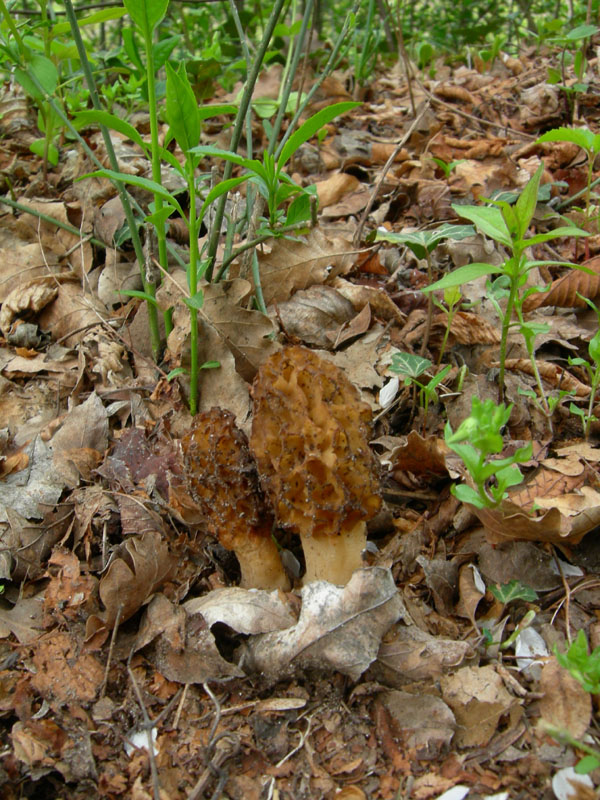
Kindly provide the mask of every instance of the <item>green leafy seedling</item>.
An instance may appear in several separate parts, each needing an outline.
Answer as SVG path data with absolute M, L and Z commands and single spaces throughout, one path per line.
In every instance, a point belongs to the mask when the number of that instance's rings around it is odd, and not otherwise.
M 584 297 L 578 293 L 578 294 L 595 312 L 597 316 L 599 328 L 588 344 L 588 351 L 593 364 L 580 357 L 572 358 L 568 360 L 569 365 L 582 367 L 587 372 L 591 389 L 587 409 L 583 409 L 573 403 L 570 404 L 570 412 L 580 417 L 582 421 L 584 437 L 588 439 L 591 423 L 597 419 L 593 413 L 593 409 L 597 391 L 600 384 L 600 309 L 588 298 Z
M 481 233 L 491 238 L 508 250 L 509 255 L 501 266 L 477 262 L 458 268 L 422 291 L 428 293 L 460 285 L 486 275 L 498 275 L 500 280 L 497 284 L 506 296 L 505 308 L 494 302 L 502 322 L 500 351 L 499 383 L 501 399 L 504 395 L 504 381 L 508 334 L 515 314 L 519 326 L 525 326 L 522 308 L 524 300 L 531 290 L 523 290 L 529 272 L 536 267 L 549 264 L 559 264 L 589 271 L 584 267 L 567 262 L 558 262 L 531 260 L 526 255 L 527 248 L 562 237 L 587 236 L 587 232 L 573 226 L 560 227 L 551 231 L 531 236 L 527 235 L 537 205 L 538 191 L 543 169 L 543 163 L 521 192 L 514 206 L 503 200 L 491 201 L 491 206 L 452 206 L 457 215 L 471 221 Z M 537 366 L 533 357 L 533 369 L 541 396 L 546 398 Z
M 565 653 L 560 653 L 556 647 L 554 651 L 559 664 L 567 669 L 586 691 L 592 694 L 600 694 L 600 646 L 595 648 L 590 654 L 586 636 L 583 630 L 579 630 L 577 636 Z
M 437 388 L 451 369 L 451 365 L 448 365 L 426 382 L 418 379 L 429 369 L 433 366 L 432 362 L 428 359 L 411 353 L 398 351 L 393 354 L 389 370 L 403 378 L 404 386 L 412 386 L 418 391 L 420 404 L 424 412 L 423 426 L 425 429 L 429 405 L 438 399 Z
M 319 132 L 322 127 L 338 116 L 347 112 L 360 104 L 353 102 L 341 102 L 323 109 L 309 118 L 291 135 L 277 156 L 265 151 L 262 161 L 258 159 L 250 159 L 214 146 L 197 146 L 191 151 L 194 155 L 215 157 L 239 166 L 246 170 L 242 180 L 248 180 L 257 186 L 258 190 L 267 203 L 269 233 L 274 236 L 278 235 L 277 228 L 307 222 L 310 218 L 310 197 L 314 194 L 314 189 L 299 187 L 284 171 L 287 164 L 299 147 Z M 279 210 L 282 204 L 293 197 L 295 198 L 288 208 L 286 214 Z
M 433 272 L 432 253 L 441 242 L 447 239 L 458 241 L 473 235 L 476 231 L 472 225 L 454 225 L 445 223 L 432 230 L 428 230 L 409 232 L 389 232 L 382 228 L 377 230 L 374 237 L 375 241 L 385 241 L 397 244 L 405 244 L 419 260 L 425 260 L 427 264 L 428 277 L 430 284 L 433 279 Z M 428 345 L 433 313 L 433 299 L 431 295 L 428 300 L 428 306 L 425 332 L 422 340 L 420 355 L 424 355 Z
M 554 142 L 570 142 L 580 147 L 587 154 L 588 167 L 587 174 L 586 195 L 585 200 L 586 206 L 585 215 L 588 222 L 591 217 L 592 183 L 594 164 L 597 156 L 600 152 L 600 134 L 595 134 L 588 129 L 578 128 L 559 127 L 551 130 L 539 137 L 537 143 Z M 600 227 L 600 215 L 598 218 L 598 224 Z
M 491 458 L 502 452 L 503 446 L 502 430 L 509 420 L 512 406 L 497 405 L 489 398 L 482 402 L 478 397 L 473 396 L 470 416 L 463 420 L 454 433 L 448 421 L 445 427 L 445 443 L 462 459 L 474 486 L 463 484 L 453 486 L 451 491 L 460 500 L 481 509 L 498 507 L 508 495 L 507 489 L 522 482 L 523 476 L 517 464 L 530 460 L 532 456 L 532 442 L 519 448 L 511 455 L 501 459 Z
M 466 159 L 460 159 L 447 162 L 443 159 L 431 156 L 431 160 L 442 170 L 446 179 L 449 178 L 453 170 L 462 163 L 466 162 Z
M 533 602 L 538 598 L 538 594 L 530 587 L 518 580 L 514 579 L 509 582 L 510 583 L 493 585 L 489 586 L 490 591 L 498 601 L 506 605 L 513 601 L 519 600 L 523 600 L 527 602 Z

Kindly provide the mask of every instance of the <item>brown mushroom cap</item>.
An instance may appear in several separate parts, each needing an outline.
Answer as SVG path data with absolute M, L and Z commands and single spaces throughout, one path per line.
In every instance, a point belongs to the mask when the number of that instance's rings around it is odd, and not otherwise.
M 360 552 L 366 540 L 365 522 L 376 514 L 380 507 L 377 461 L 368 444 L 372 414 L 369 406 L 361 400 L 357 390 L 338 367 L 308 349 L 294 346 L 283 349 L 269 358 L 260 369 L 253 386 L 254 415 L 250 442 L 257 462 L 261 482 L 274 509 L 277 523 L 300 534 L 307 562 L 306 581 L 322 577 L 337 583 L 345 583 L 354 569 L 361 565 Z M 311 553 L 323 545 L 323 559 Z M 352 539 L 355 544 L 346 546 L 339 538 Z
M 213 408 L 196 416 L 192 431 L 182 439 L 187 479 L 191 494 L 204 513 L 209 531 L 216 536 L 224 547 L 235 552 L 242 572 L 241 585 L 247 588 L 290 588 L 280 559 L 276 544 L 271 535 L 273 519 L 265 507 L 260 490 L 255 463 L 249 451 L 246 435 L 236 426 L 234 415 L 225 409 Z

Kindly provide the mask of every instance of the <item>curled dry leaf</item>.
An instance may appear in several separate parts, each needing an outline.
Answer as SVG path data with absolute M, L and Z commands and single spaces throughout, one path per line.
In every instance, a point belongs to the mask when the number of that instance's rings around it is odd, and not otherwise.
M 320 284 L 350 268 L 352 247 L 350 243 L 342 239 L 330 240 L 316 227 L 301 241 L 282 238 L 275 240 L 270 253 L 259 255 L 259 263 L 265 304 L 286 301 L 297 289 L 305 289 L 314 284 Z
M 443 674 L 460 665 L 473 654 L 472 646 L 468 642 L 433 636 L 414 625 L 399 623 L 386 634 L 379 650 L 377 659 L 369 669 L 369 676 L 389 686 L 397 688 L 418 681 L 438 680 Z
M 208 680 L 244 676 L 242 670 L 222 657 L 218 649 L 213 635 L 208 624 L 200 614 L 189 615 L 183 607 L 174 605 L 163 595 L 159 594 L 152 599 L 143 618 L 134 648 L 136 651 L 146 646 L 145 655 L 163 676 L 169 680 L 185 684 L 202 683 Z
M 30 317 L 36 314 L 56 298 L 59 290 L 56 277 L 52 276 L 36 278 L 25 283 L 21 283 L 10 292 L 3 302 L 0 312 L 0 329 L 5 336 L 9 333 L 13 322 L 20 317 Z
M 315 581 L 304 586 L 301 592 L 302 606 L 298 623 L 285 630 L 256 636 L 247 643 L 245 665 L 251 672 L 259 672 L 270 680 L 279 680 L 285 675 L 300 674 L 306 670 L 315 670 L 324 672 L 339 671 L 356 681 L 376 658 L 382 637 L 393 623 L 404 617 L 405 610 L 390 571 L 379 566 L 357 570 L 346 587 L 338 587 L 324 581 Z
M 284 330 L 288 336 L 297 338 L 308 344 L 330 349 L 342 325 L 351 321 L 355 314 L 353 304 L 333 288 L 325 285 L 315 285 L 306 290 L 299 290 L 288 300 L 277 304 L 274 310 Z
M 540 307 L 549 306 L 555 306 L 563 308 L 583 308 L 588 306 L 583 298 L 593 300 L 600 295 L 600 255 L 586 261 L 581 266 L 594 271 L 592 275 L 577 269 L 572 269 L 560 278 L 552 282 L 547 291 L 533 294 L 526 298 L 523 305 L 523 311 L 530 311 Z M 583 297 L 578 297 L 579 293 Z
M 264 590 L 249 590 L 238 587 L 217 589 L 202 597 L 192 599 L 185 603 L 184 607 L 188 615 L 202 614 L 209 627 L 221 622 L 240 634 L 253 635 L 291 628 L 297 621 L 297 616 L 285 595 L 276 591 L 269 592 Z
M 89 616 L 86 626 L 86 639 L 94 638 L 94 645 L 99 646 L 104 642 L 117 620 L 121 623 L 130 618 L 169 577 L 173 564 L 167 545 L 158 531 L 151 530 L 138 537 L 129 539 L 122 545 L 100 581 L 99 595 L 105 609 L 102 614 Z

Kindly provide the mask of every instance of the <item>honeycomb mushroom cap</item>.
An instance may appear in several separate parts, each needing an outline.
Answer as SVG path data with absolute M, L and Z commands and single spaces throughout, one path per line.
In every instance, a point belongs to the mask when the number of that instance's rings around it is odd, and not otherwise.
M 277 523 L 300 534 L 307 559 L 307 579 L 315 579 L 309 573 L 306 540 L 310 537 L 323 542 L 332 537 L 356 537 L 363 545 L 366 537 L 365 522 L 376 514 L 381 507 L 377 461 L 368 444 L 372 414 L 369 406 L 361 400 L 358 391 L 338 367 L 308 349 L 294 346 L 283 349 L 269 358 L 260 369 L 253 386 L 254 415 L 252 425 L 251 444 L 257 463 L 261 482 L 274 509 Z M 360 558 L 351 558 L 353 569 L 360 565 Z M 341 567 L 337 576 L 349 572 Z M 338 555 L 341 542 L 336 541 Z
M 288 584 L 272 534 L 273 515 L 266 509 L 259 484 L 255 462 L 250 453 L 246 436 L 237 426 L 233 413 L 218 407 L 195 416 L 193 429 L 182 440 L 186 475 L 190 492 L 204 514 L 209 532 L 216 536 L 224 547 L 235 552 L 240 563 L 243 586 L 261 588 L 287 588 Z

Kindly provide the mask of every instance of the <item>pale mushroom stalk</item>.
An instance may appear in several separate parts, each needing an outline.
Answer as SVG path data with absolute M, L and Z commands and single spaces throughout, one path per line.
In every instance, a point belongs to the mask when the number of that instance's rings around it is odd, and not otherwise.
M 367 543 L 367 530 L 365 522 L 360 521 L 351 530 L 337 535 L 318 535 L 300 536 L 305 560 L 306 568 L 304 583 L 319 580 L 326 580 L 334 584 L 343 585 L 348 582 L 353 572 L 363 566 L 362 553 Z

